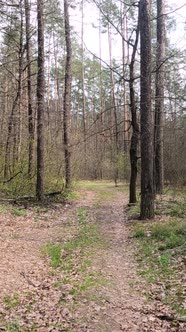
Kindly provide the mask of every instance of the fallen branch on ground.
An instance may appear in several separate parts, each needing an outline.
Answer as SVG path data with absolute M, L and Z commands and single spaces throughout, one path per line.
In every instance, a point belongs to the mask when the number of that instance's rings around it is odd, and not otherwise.
M 14 175 L 12 176 L 8 179 L 3 181 L 3 184 L 7 183 L 11 181 L 16 177 L 18 177 L 16 176 L 22 173 L 22 171 L 20 171 L 18 172 Z

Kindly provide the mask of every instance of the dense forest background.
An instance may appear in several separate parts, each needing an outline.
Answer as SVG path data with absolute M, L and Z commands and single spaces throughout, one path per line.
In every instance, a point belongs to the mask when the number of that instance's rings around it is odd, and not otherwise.
M 70 158 L 69 166 L 72 179 L 107 179 L 115 181 L 129 181 L 130 177 L 131 137 L 136 129 L 137 137 L 136 161 L 139 175 L 141 165 L 140 152 L 140 52 L 138 24 L 138 1 L 94 1 L 66 2 L 67 12 L 63 3 L 59 1 L 46 1 L 12 0 L 0 2 L 1 47 L 0 54 L 0 100 L 1 104 L 0 121 L 0 169 L 1 191 L 13 195 L 29 195 L 34 193 L 38 167 L 38 143 L 39 131 L 42 127 L 42 143 L 41 150 L 43 154 L 44 192 L 60 190 L 64 184 L 66 159 Z M 175 9 L 169 7 L 167 0 L 164 14 L 166 35 L 164 39 L 165 52 L 160 67 L 163 68 L 164 82 L 163 86 L 164 92 L 159 98 L 163 100 L 163 120 L 161 127 L 164 161 L 164 183 L 173 186 L 186 185 L 186 103 L 185 95 L 186 85 L 186 53 L 182 43 L 180 48 L 173 47 L 171 43 L 171 32 L 176 30 Z M 151 114 L 153 125 L 157 98 L 156 94 L 157 72 L 157 41 L 156 34 L 158 17 L 156 3 L 152 3 L 150 16 L 152 53 L 151 70 L 152 77 L 151 94 L 152 105 Z M 85 26 L 84 21 L 90 5 L 95 7 L 95 11 L 98 15 L 94 28 L 98 32 L 99 38 L 94 40 L 91 34 L 92 42 L 99 45 L 99 55 L 94 54 L 87 49 L 84 37 Z M 102 38 L 107 38 L 109 53 L 107 62 L 102 55 Z M 78 36 L 71 18 L 77 10 L 81 28 Z M 38 72 L 43 67 L 44 86 L 39 90 Z M 43 98 L 42 119 L 38 119 L 38 98 Z M 117 45 L 120 38 L 121 54 L 114 58 L 116 44 Z M 39 16 L 40 12 L 40 21 L 44 39 L 38 39 Z M 39 50 L 45 59 L 39 64 L 38 58 Z M 68 92 L 68 72 L 70 68 L 69 75 L 70 79 Z M 66 119 L 63 112 L 66 107 L 67 113 Z M 135 110 L 135 124 L 132 115 Z M 117 35 L 117 43 L 113 42 Z

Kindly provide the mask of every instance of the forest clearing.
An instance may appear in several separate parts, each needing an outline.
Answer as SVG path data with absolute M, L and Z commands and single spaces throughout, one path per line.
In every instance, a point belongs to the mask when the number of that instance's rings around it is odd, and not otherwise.
M 139 214 L 138 207 L 128 207 L 128 192 L 127 185 L 121 184 L 116 188 L 112 182 L 93 182 L 88 181 L 78 183 L 76 190 L 66 202 L 54 202 L 47 205 L 26 206 L 14 204 L 2 205 L 0 214 L 1 240 L 0 294 L 1 298 L 0 315 L 0 331 L 40 332 L 55 331 L 94 331 L 98 332 L 141 331 L 185 331 L 186 326 L 185 279 L 185 249 L 186 237 L 184 197 L 182 193 L 176 200 L 171 192 L 157 200 L 157 216 L 150 222 L 142 222 L 136 219 Z

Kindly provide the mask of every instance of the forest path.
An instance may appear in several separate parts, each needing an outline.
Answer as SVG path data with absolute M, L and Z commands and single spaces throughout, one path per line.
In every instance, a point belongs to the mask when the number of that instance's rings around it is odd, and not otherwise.
M 110 280 L 110 286 L 106 286 L 102 288 L 102 293 L 101 297 L 106 299 L 103 310 L 101 310 L 99 319 L 97 325 L 91 327 L 88 331 L 117 332 L 121 331 L 132 332 L 151 332 L 166 332 L 175 331 L 175 328 L 172 328 L 170 322 L 162 321 L 156 316 L 157 310 L 156 303 L 149 302 L 145 296 L 147 292 L 146 288 L 147 286 L 143 279 L 138 276 L 137 269 L 137 264 L 134 257 L 135 253 L 134 243 L 131 242 L 130 225 L 127 221 L 127 216 L 126 211 L 128 200 L 127 192 L 125 187 L 114 188 L 112 184 L 104 189 L 98 186 L 97 191 L 97 198 L 93 200 L 99 203 L 94 203 L 96 206 L 96 219 L 102 235 L 106 240 L 108 245 L 97 257 L 94 263 L 100 269 L 100 273 Z
M 1 263 L 0 270 L 0 331 L 39 332 L 63 331 L 80 332 L 117 332 L 121 331 L 132 332 L 162 332 L 175 331 L 168 322 L 159 320 L 154 313 L 156 309 L 154 303 L 148 303 L 144 295 L 146 286 L 143 280 L 137 275 L 137 268 L 134 257 L 134 245 L 131 241 L 130 228 L 125 210 L 127 205 L 127 191 L 125 186 L 114 187 L 112 183 L 104 182 L 84 182 L 79 189 L 79 198 L 73 202 L 61 205 L 57 204 L 49 208 L 32 208 L 27 210 L 25 215 L 15 216 L 20 213 L 15 209 L 0 214 L 0 235 L 1 239 L 0 256 Z

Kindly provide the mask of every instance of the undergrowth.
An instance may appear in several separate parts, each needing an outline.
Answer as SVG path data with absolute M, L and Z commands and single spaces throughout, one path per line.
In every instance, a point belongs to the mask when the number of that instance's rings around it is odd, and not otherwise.
M 183 285 L 185 266 L 186 244 L 186 221 L 182 219 L 174 219 L 170 218 L 169 220 L 150 223 L 139 223 L 134 226 L 133 231 L 133 237 L 137 239 L 138 245 L 138 253 L 137 257 L 140 267 L 140 273 L 148 282 L 157 284 L 157 292 L 158 290 L 158 285 L 162 285 L 160 292 L 163 301 L 168 304 L 180 314 L 186 317 L 186 311 L 184 308 L 184 285 Z
M 13 176 L 11 180 L 4 181 L 4 179 L 0 177 L 0 197 L 6 198 L 10 198 L 14 199 L 17 203 L 25 201 L 29 204 L 30 203 L 34 203 L 36 200 L 36 192 L 35 194 L 36 186 L 36 175 L 30 178 L 27 173 L 27 169 L 23 169 Z M 50 202 L 56 200 L 60 201 L 77 199 L 79 197 L 77 192 L 73 191 L 73 186 L 70 190 L 65 188 L 65 183 L 63 177 L 58 178 L 54 178 L 49 175 L 45 177 L 44 184 L 44 203 Z

